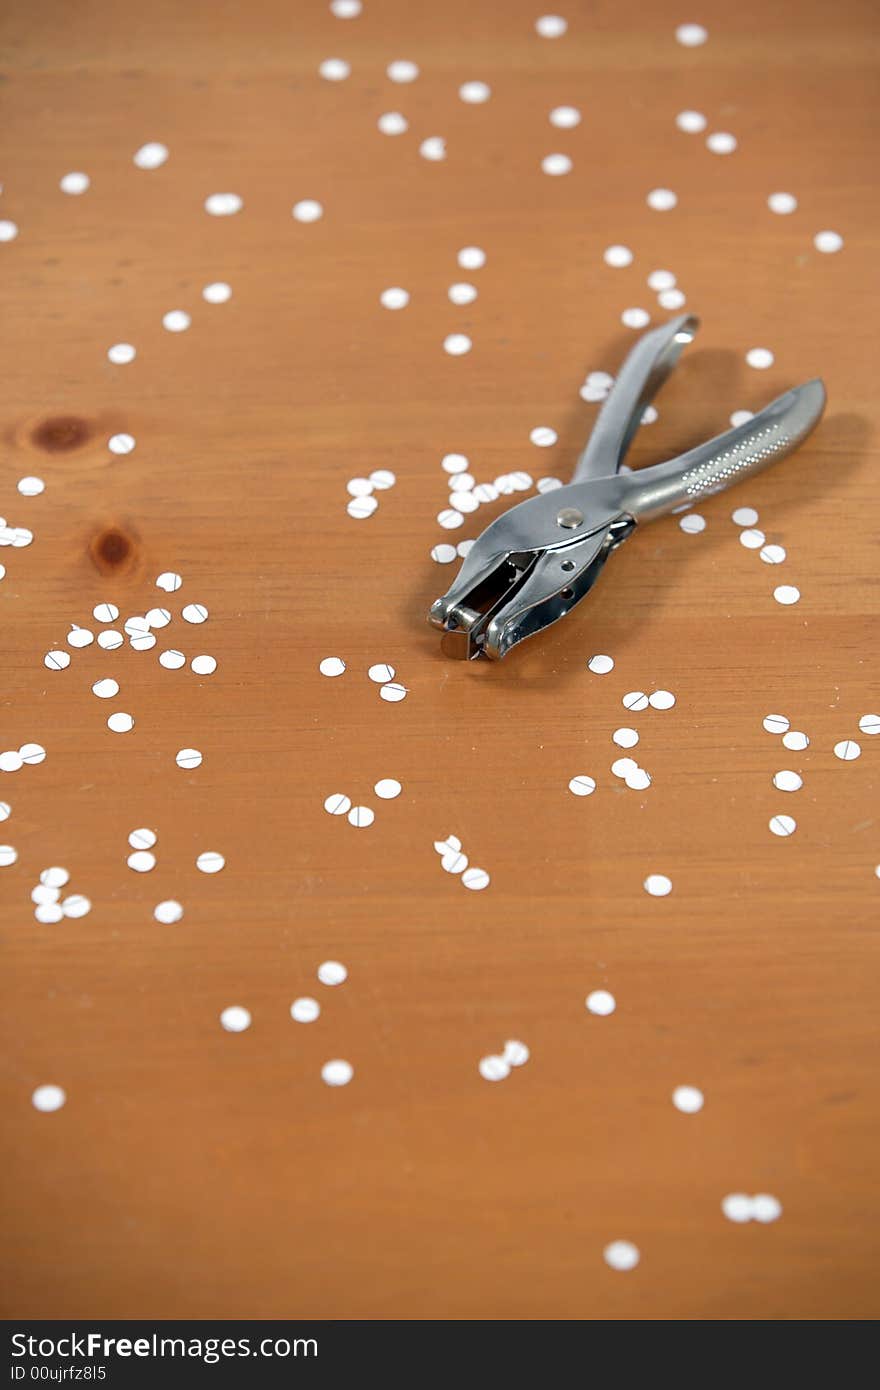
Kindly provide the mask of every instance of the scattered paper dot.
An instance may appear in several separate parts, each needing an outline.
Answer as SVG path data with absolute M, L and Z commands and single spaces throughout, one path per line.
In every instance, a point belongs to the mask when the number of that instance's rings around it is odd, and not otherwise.
M 628 307 L 621 314 L 621 322 L 626 326 L 635 329 L 640 329 L 645 327 L 650 321 L 650 314 L 644 309 L 640 307 Z
M 392 778 L 383 778 L 376 782 L 374 786 L 374 794 L 383 800 L 394 799 L 400 795 L 402 790 L 402 786 L 400 782 Z
M 203 760 L 202 754 L 198 749 L 190 748 L 182 748 L 176 755 L 176 763 L 179 768 L 187 770 L 191 770 L 199 767 Z
M 646 199 L 648 206 L 654 210 L 663 211 L 674 209 L 678 201 L 677 195 L 672 190 L 664 188 L 654 188 L 647 194 Z
M 596 1016 L 608 1016 L 616 1010 L 616 1000 L 608 990 L 601 989 L 592 991 L 586 998 L 585 1006 L 588 1011 Z
M 774 597 L 777 602 L 785 606 L 789 606 L 798 602 L 800 598 L 800 591 L 796 586 L 788 585 L 783 585 L 777 587 L 774 591 Z
M 786 792 L 794 792 L 800 789 L 803 784 L 803 780 L 800 775 L 792 770 L 784 769 L 775 773 L 772 779 L 773 786 L 778 790 Z
M 622 727 L 615 730 L 612 735 L 613 742 L 621 747 L 626 748 L 634 747 L 639 741 L 639 735 L 637 731 L 631 728 L 626 727 Z
M 381 698 L 388 702 L 399 702 L 403 700 L 408 693 L 406 687 L 399 683 L 395 682 L 390 682 L 381 686 L 379 692 Z
M 347 968 L 340 962 L 333 960 L 327 960 L 320 964 L 317 971 L 317 977 L 321 983 L 327 986 L 337 986 L 345 982 L 348 976 Z
M 129 868 L 138 873 L 149 872 L 155 867 L 156 859 L 153 853 L 147 850 L 135 850 L 127 857 L 127 864 Z
M 431 551 L 431 558 L 436 562 L 442 564 L 447 564 L 453 562 L 457 556 L 457 551 L 455 547 L 449 544 L 441 543 L 433 547 Z
M 615 268 L 620 268 L 625 267 L 631 264 L 633 259 L 633 252 L 627 247 L 619 244 L 615 244 L 606 248 L 603 254 L 603 258 L 606 264 Z
M 134 727 L 135 721 L 132 715 L 126 712 L 115 712 L 107 719 L 107 726 L 112 732 L 123 733 L 131 731 Z
M 457 255 L 457 261 L 459 266 L 464 269 L 473 270 L 481 268 L 486 264 L 486 252 L 478 246 L 467 246 L 460 249 Z
M 859 744 L 852 740 L 844 740 L 837 743 L 834 747 L 834 753 L 837 758 L 844 761 L 849 761 L 857 759 L 861 754 L 861 748 Z
M 563 105 L 552 109 L 549 114 L 549 120 L 552 125 L 561 129 L 571 129 L 577 127 L 581 120 L 581 113 L 576 107 Z
M 162 924 L 173 924 L 181 920 L 184 914 L 184 909 L 178 901 L 170 899 L 158 903 L 154 909 L 154 918 Z
M 596 790 L 596 783 L 594 778 L 584 774 L 573 776 L 568 785 L 569 791 L 580 798 L 591 794 Z
M 366 828 L 373 824 L 375 817 L 374 813 L 370 808 L 361 805 L 357 805 L 352 807 L 348 813 L 347 819 L 352 826 L 356 828 Z
M 649 703 L 651 707 L 657 710 L 664 711 L 673 707 L 676 702 L 676 698 L 672 692 L 665 690 L 656 690 L 649 695 Z
M 197 858 L 196 862 L 196 866 L 202 873 L 209 874 L 214 874 L 219 872 L 225 867 L 225 859 L 223 855 L 218 852 L 201 852 Z
M 503 1055 L 503 1059 L 509 1067 L 519 1067 L 525 1064 L 530 1058 L 530 1051 L 527 1045 L 518 1040 L 510 1040 L 505 1043 Z
M 462 874 L 461 881 L 465 887 L 473 891 L 480 891 L 486 888 L 490 882 L 490 875 L 484 869 L 476 867 L 469 867 Z
M 463 306 L 473 302 L 478 296 L 478 292 L 475 286 L 465 282 L 458 282 L 451 284 L 448 290 L 448 297 L 453 304 Z
M 228 1006 L 220 1013 L 220 1022 L 224 1030 L 236 1033 L 245 1031 L 251 1026 L 252 1016 L 248 1009 L 241 1006 Z
M 70 664 L 71 659 L 69 653 L 62 650 L 53 650 L 46 653 L 44 657 L 44 665 L 51 670 L 62 670 L 67 668 Z
M 290 1014 L 294 1021 L 302 1023 L 309 1023 L 317 1020 L 321 1011 L 320 1004 L 313 997 L 303 996 L 294 1000 L 290 1007 Z
M 335 1087 L 344 1086 L 350 1083 L 354 1074 L 354 1069 L 348 1061 L 343 1059 L 333 1059 L 324 1064 L 321 1073 L 323 1081 L 329 1086 Z
M 679 524 L 680 529 L 687 534 L 698 534 L 705 530 L 706 526 L 706 520 L 702 515 L 695 513 L 689 513 L 680 517 Z
M 880 715 L 871 713 L 861 716 L 859 723 L 860 731 L 869 736 L 875 736 L 880 734 Z
M 783 734 L 782 743 L 787 749 L 795 751 L 803 751 L 809 746 L 810 740 L 806 734 L 800 731 L 790 731 Z
M 0 222 L 0 243 L 12 242 L 19 234 L 19 229 L 16 223 L 8 219 L 2 219 Z
M 769 828 L 774 835 L 781 837 L 787 837 L 794 833 L 796 829 L 796 822 L 794 818 L 788 815 L 783 814 L 779 815 L 774 815 L 769 822 Z
M 9 845 L 0 845 L 0 867 L 8 867 L 14 864 L 18 858 L 18 854 L 15 848 Z
M 567 22 L 563 17 L 556 15 L 544 15 L 535 20 L 535 29 L 539 36 L 546 38 L 556 38 L 564 35 L 568 27 Z
M 781 545 L 775 544 L 762 545 L 760 552 L 760 557 L 763 562 L 770 564 L 779 564 L 784 562 L 786 558 L 786 551 Z
M 472 340 L 466 335 L 457 333 L 448 335 L 444 340 L 443 344 L 444 350 L 447 354 L 454 356 L 459 356 L 468 353 L 472 347 Z
M 118 682 L 111 678 L 103 678 L 92 684 L 92 691 L 97 697 L 102 699 L 113 698 L 119 693 L 119 686 Z
M 614 660 L 609 656 L 604 654 L 592 655 L 587 663 L 589 670 L 595 674 L 608 674 L 614 667 Z
M 319 66 L 319 73 L 325 80 L 334 81 L 345 80 L 350 74 L 351 69 L 349 63 L 344 60 L 336 58 L 330 58 L 321 62 Z
M 329 678 L 334 678 L 342 675 L 346 669 L 346 665 L 345 661 L 338 657 L 325 657 L 319 664 L 319 670 L 322 675 Z
M 503 1080 L 509 1076 L 510 1070 L 510 1065 L 503 1056 L 496 1054 L 491 1054 L 481 1058 L 478 1067 L 479 1073 L 483 1079 L 492 1082 Z
M 417 64 L 409 60 L 395 60 L 388 65 L 385 72 L 390 80 L 397 83 L 409 83 L 417 79 L 419 75 L 419 68 Z
M 327 813 L 333 815 L 346 815 L 351 807 L 351 801 L 349 797 L 343 793 L 333 793 L 326 798 L 324 802 L 324 808 Z
M 731 512 L 732 519 L 736 525 L 743 527 L 751 527 L 755 525 L 759 519 L 758 512 L 752 508 L 746 507 L 740 507 Z
M 165 669 L 179 669 L 186 664 L 186 659 L 184 653 L 175 649 L 168 649 L 159 655 L 159 662 Z
M 786 732 L 790 726 L 790 720 L 786 716 L 778 714 L 768 714 L 763 720 L 763 726 L 766 731 L 773 734 L 781 734 Z
M 228 302 L 232 296 L 232 291 L 231 287 L 227 282 L 211 282 L 202 288 L 202 297 L 208 303 L 217 305 Z
M 763 370 L 768 368 L 774 364 L 774 355 L 771 350 L 761 347 L 749 349 L 746 355 L 745 359 L 748 365 L 756 369 Z
M 45 489 L 45 484 L 43 480 L 38 477 L 29 475 L 21 478 L 17 484 L 17 490 L 23 496 L 30 497 L 34 497 L 42 494 Z
M 46 749 L 41 745 L 34 742 L 29 742 L 24 744 L 19 748 L 18 753 L 22 763 L 28 765 L 36 765 L 42 763 L 46 758 Z
M 491 95 L 491 87 L 483 81 L 476 80 L 466 82 L 459 87 L 459 96 L 462 101 L 468 104 L 482 104 L 489 100 Z
M 243 208 L 243 201 L 239 195 L 229 192 L 224 193 L 215 193 L 208 196 L 205 201 L 204 206 L 209 215 L 216 216 L 229 216 L 237 214 Z
M 387 135 L 397 135 L 405 133 L 408 129 L 408 123 L 405 117 L 400 112 L 388 112 L 383 114 L 378 118 L 377 125 L 380 131 Z
M 407 306 L 410 300 L 410 296 L 408 291 L 400 287 L 391 287 L 384 290 L 380 295 L 380 302 L 383 307 L 392 310 L 398 310 Z
M 50 1113 L 58 1110 L 63 1107 L 66 1101 L 66 1094 L 62 1087 L 52 1084 L 44 1084 L 34 1090 L 31 1098 L 34 1108 L 44 1113 Z
M 660 874 L 651 874 L 644 881 L 643 885 L 646 892 L 651 896 L 662 897 L 668 896 L 672 889 L 672 882 L 667 876 Z
M 88 914 L 91 909 L 91 901 L 82 894 L 73 894 L 62 900 L 61 907 L 64 916 L 75 919 L 80 918 Z
M 165 329 L 170 332 L 175 333 L 186 331 L 190 326 L 191 322 L 191 318 L 189 314 L 182 310 L 173 310 L 166 313 L 163 317 L 162 322 Z
M 166 146 L 159 142 L 149 142 L 138 148 L 133 157 L 133 163 L 142 170 L 153 170 L 164 164 L 170 155 Z
M 685 133 L 700 133 L 706 128 L 707 120 L 703 113 L 693 110 L 684 110 L 676 115 L 676 126 Z
M 624 1240 L 616 1240 L 605 1246 L 603 1256 L 609 1267 L 617 1271 L 628 1271 L 634 1269 L 640 1262 L 640 1253 L 637 1247 L 631 1242 Z
M 208 654 L 200 654 L 193 658 L 191 662 L 191 668 L 194 673 L 201 676 L 207 676 L 213 674 L 217 668 L 217 660 L 212 656 Z
M 713 132 L 706 139 L 707 148 L 712 152 L 721 155 L 726 155 L 736 150 L 737 146 L 736 136 L 728 132 Z
M 775 192 L 768 195 L 767 204 L 770 210 L 779 215 L 789 215 L 796 211 L 798 204 L 795 196 L 787 192 Z
M 108 350 L 107 355 L 108 359 L 113 363 L 117 365 L 123 365 L 132 362 L 136 356 L 136 350 L 134 346 L 128 343 L 121 342 L 111 346 Z
M 824 230 L 816 234 L 813 240 L 814 245 L 817 250 L 825 254 L 833 254 L 839 251 L 843 247 L 844 243 L 843 237 L 835 231 L 831 230 Z
M 708 39 L 708 31 L 704 26 L 694 23 L 686 23 L 678 26 L 675 31 L 675 36 L 678 43 L 687 47 L 695 47 L 703 45 Z
M 329 8 L 334 16 L 340 19 L 349 19 L 354 18 L 360 15 L 363 7 L 360 0 L 331 0 Z
M 163 573 L 158 576 L 155 582 L 155 586 L 167 592 L 174 592 L 180 589 L 182 585 L 182 577 L 177 573 L 168 571 Z
M 193 603 L 185 606 L 182 610 L 181 616 L 188 622 L 192 624 L 200 624 L 207 620 L 208 614 L 208 610 L 206 606 L 198 603 Z
M 541 162 L 541 167 L 544 173 L 551 176 L 561 176 L 569 173 L 574 165 L 570 157 L 562 153 L 553 153 L 544 157 Z
M 292 215 L 294 219 L 302 223 L 311 223 L 321 219 L 324 211 L 322 204 L 314 199 L 305 199 L 297 202 L 292 209 Z

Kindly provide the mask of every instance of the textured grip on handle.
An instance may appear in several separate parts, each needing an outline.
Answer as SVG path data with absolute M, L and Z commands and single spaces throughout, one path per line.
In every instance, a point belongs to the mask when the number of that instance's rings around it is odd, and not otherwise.
M 790 452 L 804 439 L 821 417 L 825 402 L 825 391 L 821 380 L 815 379 L 782 395 L 744 425 L 731 430 L 671 461 L 638 471 L 625 477 L 625 509 L 638 520 L 649 520 L 722 490 L 743 478 L 759 471 Z

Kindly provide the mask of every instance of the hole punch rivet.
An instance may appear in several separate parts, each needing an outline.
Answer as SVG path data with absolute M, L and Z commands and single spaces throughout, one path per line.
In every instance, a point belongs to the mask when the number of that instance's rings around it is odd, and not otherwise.
M 558 526 L 564 529 L 575 529 L 584 523 L 584 515 L 576 508 L 568 507 L 562 509 L 558 514 L 556 520 Z

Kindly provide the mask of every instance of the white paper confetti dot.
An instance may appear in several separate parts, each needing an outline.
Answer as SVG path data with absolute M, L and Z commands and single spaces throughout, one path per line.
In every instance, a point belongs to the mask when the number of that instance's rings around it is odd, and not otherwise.
M 36 765 L 42 763 L 46 758 L 46 751 L 44 747 L 38 743 L 34 742 L 29 742 L 22 745 L 18 750 L 18 754 L 22 762 L 27 765 Z
M 629 248 L 623 245 L 615 244 L 606 248 L 603 254 L 603 258 L 606 264 L 615 268 L 620 268 L 625 267 L 631 264 L 633 259 L 633 253 Z
M 43 924 L 54 924 L 63 920 L 65 914 L 61 905 L 55 902 L 41 902 L 36 907 L 34 911 L 34 916 L 36 920 Z
M 458 265 L 463 269 L 474 270 L 482 268 L 486 263 L 486 252 L 478 246 L 465 246 L 458 251 L 457 258 Z
M 156 861 L 155 857 L 149 850 L 138 850 L 132 852 L 127 859 L 128 867 L 134 871 L 139 873 L 151 871 L 155 867 Z
M 351 69 L 349 63 L 342 59 L 336 58 L 330 58 L 320 62 L 319 71 L 320 76 L 329 81 L 338 81 L 345 80 L 350 75 Z
M 446 872 L 455 875 L 461 875 L 468 866 L 469 862 L 468 857 L 459 850 L 449 848 L 448 852 L 443 853 L 441 860 L 441 868 Z
M 539 447 L 550 447 L 556 444 L 558 437 L 556 431 L 549 427 L 545 426 L 540 426 L 533 429 L 530 433 L 530 441 L 535 445 Z
M 322 675 L 329 678 L 334 678 L 342 675 L 346 669 L 346 665 L 345 661 L 338 657 L 325 657 L 319 664 L 319 670 Z
M 108 628 L 98 634 L 97 641 L 101 648 L 109 651 L 116 650 L 123 645 L 124 641 L 123 634 L 116 629 Z
M 448 335 L 444 340 L 443 345 L 444 350 L 448 355 L 459 356 L 467 354 L 472 349 L 472 340 L 467 335 L 456 333 Z
M 490 882 L 490 875 L 484 869 L 476 867 L 469 867 L 462 874 L 461 881 L 465 887 L 473 891 L 480 891 L 486 888 Z
M 237 1033 L 245 1031 L 251 1026 L 252 1016 L 248 1009 L 241 1006 L 228 1006 L 220 1014 L 221 1025 L 225 1031 Z
M 170 332 L 175 333 L 183 332 L 189 328 L 191 323 L 191 318 L 189 314 L 182 310 L 173 310 L 166 313 L 163 317 L 162 322 L 165 329 Z
M 330 1087 L 340 1087 L 349 1084 L 353 1078 L 354 1070 L 352 1066 L 346 1059 L 334 1059 L 325 1063 L 321 1070 L 322 1080 Z
M 772 779 L 773 786 L 778 790 L 786 792 L 794 792 L 800 789 L 803 784 L 803 780 L 800 775 L 792 770 L 784 769 L 776 772 Z
M 646 770 L 637 766 L 625 774 L 625 784 L 629 789 L 641 791 L 647 789 L 652 783 L 652 779 L 650 775 Z
M 126 712 L 119 711 L 110 715 L 107 721 L 107 726 L 112 732 L 123 733 L 131 731 L 134 727 L 135 721 L 132 715 Z
M 403 288 L 399 287 L 389 287 L 380 293 L 380 302 L 385 309 L 394 310 L 400 310 L 408 305 L 410 298 L 409 292 Z
M 743 527 L 751 527 L 755 525 L 759 519 L 758 513 L 755 509 L 748 507 L 740 507 L 731 512 L 732 519 L 736 525 Z
M 685 133 L 700 133 L 706 128 L 707 122 L 705 115 L 695 110 L 684 110 L 676 115 L 676 126 Z
M 143 170 L 153 170 L 164 164 L 168 158 L 169 152 L 166 146 L 159 142 L 149 142 L 138 148 L 133 157 L 134 165 Z
M 324 985 L 333 987 L 344 983 L 348 976 L 347 968 L 340 961 L 328 960 L 320 964 L 317 971 L 317 978 Z
M 614 743 L 623 748 L 630 748 L 635 746 L 639 741 L 639 735 L 637 731 L 631 728 L 626 727 L 622 727 L 615 730 L 612 736 Z
M 685 296 L 679 288 L 661 291 L 658 295 L 658 302 L 661 308 L 671 311 L 680 309 L 686 302 Z
M 768 368 L 774 364 L 774 355 L 771 350 L 761 347 L 757 347 L 749 350 L 746 354 L 746 361 L 748 365 L 756 369 L 763 370 Z
M 366 828 L 373 824 L 375 817 L 374 812 L 368 807 L 361 805 L 357 805 L 352 807 L 348 813 L 347 819 L 352 826 L 356 828 Z
M 630 307 L 623 310 L 621 314 L 621 322 L 626 326 L 635 329 L 640 329 L 645 327 L 650 321 L 650 315 L 645 309 L 638 307 Z
M 449 544 L 442 543 L 434 546 L 431 551 L 431 558 L 436 562 L 442 564 L 447 564 L 453 562 L 457 556 L 457 551 L 455 547 Z
M 721 155 L 726 155 L 735 151 L 737 147 L 736 137 L 731 132 L 713 132 L 706 139 L 707 148 L 712 152 Z
M 192 659 L 191 664 L 191 668 L 194 673 L 201 676 L 209 676 L 215 672 L 218 664 L 216 658 L 209 654 L 199 654 Z
M 608 674 L 614 668 L 614 660 L 610 656 L 603 654 L 598 654 L 590 657 L 587 664 L 590 671 L 596 674 Z
M 702 515 L 695 513 L 689 513 L 680 517 L 679 524 L 680 529 L 687 534 L 698 534 L 705 530 L 706 526 L 706 520 Z
M 229 192 L 213 193 L 207 197 L 204 204 L 207 214 L 218 217 L 235 215 L 243 208 L 243 201 L 238 194 Z
M 7 867 L 12 865 L 17 861 L 18 855 L 17 851 L 13 846 L 7 845 L 0 845 L 0 867 Z
M 91 909 L 91 901 L 82 894 L 72 894 L 63 900 L 61 904 L 62 912 L 65 917 L 76 919 L 87 915 Z
M 778 1199 L 769 1194 L 756 1194 L 752 1199 L 752 1219 L 765 1223 L 775 1221 L 782 1214 L 782 1207 Z
M 678 200 L 677 196 L 672 190 L 665 188 L 656 188 L 649 191 L 646 198 L 647 205 L 654 210 L 663 211 L 670 210 L 676 207 Z
M 90 178 L 86 173 L 78 171 L 72 171 L 62 176 L 59 182 L 60 189 L 66 194 L 73 196 L 77 196 L 86 192 L 90 186 Z
M 770 831 L 775 835 L 781 837 L 787 837 L 793 834 L 796 829 L 796 822 L 794 818 L 788 815 L 780 814 L 772 817 L 768 823 Z
M 216 305 L 228 302 L 232 296 L 232 291 L 231 287 L 228 283 L 217 281 L 205 285 L 202 290 L 202 297 L 208 303 Z
M 218 852 L 205 851 L 199 854 L 196 861 L 196 866 L 202 873 L 209 874 L 215 874 L 221 871 L 224 867 L 226 862 L 224 856 Z
M 869 736 L 875 736 L 880 734 L 880 715 L 871 713 L 861 716 L 859 722 L 860 731 Z
M 108 350 L 107 355 L 108 359 L 113 363 L 117 365 L 123 365 L 132 362 L 136 356 L 136 349 L 132 344 L 121 342 L 111 346 Z
M 767 204 L 770 210 L 779 215 L 789 215 L 795 212 L 798 206 L 796 197 L 789 192 L 775 192 L 768 195 Z
M 408 122 L 401 112 L 385 112 L 378 118 L 377 125 L 382 133 L 388 135 L 397 135 L 405 133 L 408 129 Z
M 406 687 L 397 682 L 390 682 L 381 686 L 379 692 L 381 698 L 388 702 L 399 702 L 403 700 L 408 693 Z
M 825 254 L 833 254 L 839 251 L 843 247 L 844 243 L 843 237 L 835 231 L 831 230 L 825 230 L 817 233 L 814 237 L 813 242 L 816 249 Z
M 709 37 L 707 29 L 702 25 L 695 23 L 686 23 L 678 26 L 675 31 L 675 36 L 678 43 L 687 47 L 696 47 L 705 44 Z
M 290 1014 L 294 1021 L 302 1023 L 309 1023 L 317 1020 L 321 1012 L 320 1004 L 314 998 L 307 996 L 301 996 L 293 1001 L 290 1007 Z
M 294 219 L 302 223 L 312 223 L 322 218 L 324 210 L 321 203 L 313 199 L 305 199 L 297 202 L 292 209 L 292 215 Z
M 721 1204 L 723 1213 L 727 1219 L 737 1223 L 747 1222 L 751 1219 L 752 1211 L 751 1199 L 745 1194 L 737 1193 L 725 1195 Z
M 787 731 L 790 726 L 790 720 L 786 716 L 778 714 L 768 714 L 763 720 L 763 726 L 766 731 L 773 734 L 781 734 Z
M 621 702 L 626 709 L 632 711 L 642 711 L 648 708 L 649 704 L 649 698 L 644 692 L 638 691 L 633 691 L 625 694 L 622 698 Z
M 155 582 L 155 586 L 166 592 L 176 592 L 182 585 L 182 578 L 178 573 L 167 571 L 159 575 Z
M 66 868 L 59 866 L 51 866 L 42 870 L 39 876 L 41 884 L 53 888 L 63 888 L 69 881 L 70 875 Z
M 44 665 L 51 670 L 62 670 L 67 668 L 70 664 L 71 659 L 69 653 L 62 650 L 50 650 L 44 657 Z
M 651 896 L 662 897 L 669 895 L 672 889 L 672 882 L 667 876 L 660 874 L 651 874 L 644 881 L 643 885 L 646 892 Z
M 762 545 L 760 552 L 760 557 L 763 562 L 770 564 L 779 564 L 784 562 L 786 558 L 786 552 L 783 546 L 775 544 Z
M 178 901 L 169 899 L 158 903 L 154 909 L 154 918 L 162 924 L 173 924 L 181 920 L 184 914 L 184 909 Z
M 19 229 L 16 223 L 7 219 L 2 219 L 0 222 L 0 243 L 12 242 L 18 235 Z
M 663 711 L 672 708 L 676 702 L 676 698 L 672 692 L 665 690 L 658 690 L 651 693 L 649 697 L 649 702 L 652 708 Z
M 200 624 L 206 621 L 208 617 L 208 610 L 206 606 L 198 603 L 193 603 L 185 606 L 182 610 L 181 616 L 188 622 L 192 624 Z
M 7 820 L 11 814 L 11 807 L 10 803 L 4 801 L 0 801 L 0 822 Z
M 798 602 L 800 598 L 800 591 L 796 586 L 788 585 L 783 585 L 777 587 L 774 591 L 774 597 L 777 602 L 785 606 L 789 606 Z
M 511 1067 L 519 1067 L 525 1065 L 530 1057 L 530 1050 L 526 1044 L 518 1040 L 508 1040 L 504 1045 L 503 1060 Z
M 331 0 L 329 8 L 334 16 L 340 19 L 350 19 L 358 17 L 361 14 L 363 7 L 361 0 Z
M 396 476 L 391 470 L 385 469 L 377 469 L 370 473 L 369 480 L 374 488 L 381 491 L 391 489 L 396 483 Z
M 66 1101 L 66 1094 L 62 1087 L 52 1084 L 44 1084 L 34 1090 L 31 1098 L 34 1108 L 44 1113 L 50 1113 L 58 1110 L 63 1107 Z
M 595 779 L 585 774 L 573 776 L 568 785 L 568 788 L 571 793 L 579 797 L 584 797 L 593 793 L 596 788 L 596 784 Z
M 52 904 L 57 903 L 60 896 L 60 892 L 59 888 L 41 884 L 35 886 L 31 892 L 31 900 L 38 905 Z
M 378 508 L 378 500 L 372 496 L 355 497 L 347 504 L 346 511 L 353 519 L 365 519 L 372 515 Z
M 114 604 L 106 602 L 95 604 L 92 616 L 100 623 L 110 623 L 115 621 L 119 616 L 119 608 Z
M 198 749 L 192 748 L 182 748 L 176 755 L 176 763 L 178 767 L 182 769 L 191 770 L 199 767 L 203 760 L 203 755 Z
M 481 1058 L 478 1067 L 479 1073 L 483 1079 L 492 1082 L 503 1080 L 509 1076 L 510 1070 L 510 1065 L 502 1055 L 496 1054 L 491 1054 Z
M 103 699 L 114 698 L 119 692 L 119 684 L 115 679 L 109 678 L 102 678 L 92 684 L 92 692 L 99 698 Z
M 176 649 L 169 649 L 162 652 L 159 656 L 159 662 L 165 669 L 179 669 L 186 664 L 186 659 L 184 653 Z
M 23 765 L 23 761 L 16 750 L 6 750 L 0 753 L 0 771 L 8 773 L 18 771 Z
M 351 807 L 351 801 L 349 797 L 343 793 L 333 793 L 328 796 L 323 803 L 325 811 L 329 814 L 334 815 L 346 815 Z
M 577 127 L 581 120 L 581 113 L 576 107 L 563 105 L 552 109 L 549 114 L 549 122 L 558 129 L 571 129 Z
M 18 492 L 23 496 L 30 497 L 34 497 L 42 494 L 45 489 L 45 484 L 43 480 L 36 476 L 28 475 L 18 480 L 17 487 Z
M 638 1249 L 632 1242 L 624 1240 L 616 1240 L 605 1246 L 603 1253 L 604 1260 L 609 1267 L 617 1271 L 628 1271 L 634 1269 L 640 1262 L 640 1253 Z
M 614 997 L 609 991 L 602 989 L 592 991 L 586 998 L 585 1006 L 588 1011 L 596 1016 L 608 1016 L 616 1010 L 616 1001 Z
M 541 167 L 544 173 L 550 176 L 560 176 L 570 173 L 573 166 L 573 162 L 570 157 L 562 153 L 552 153 L 542 158 Z
M 467 104 L 482 104 L 489 100 L 491 95 L 491 87 L 483 81 L 477 80 L 472 80 L 466 82 L 459 87 L 459 98 Z
M 409 60 L 395 60 L 388 65 L 385 72 L 390 80 L 397 83 L 411 83 L 419 77 L 419 68 L 417 64 Z
M 402 790 L 402 786 L 400 782 L 392 778 L 383 778 L 376 782 L 374 786 L 374 791 L 375 795 L 384 800 L 394 799 L 400 795 Z
M 849 761 L 857 759 L 861 754 L 861 748 L 859 744 L 852 740 L 844 740 L 837 743 L 834 747 L 834 753 L 837 758 L 844 761 Z
M 566 19 L 558 15 L 547 14 L 539 17 L 535 22 L 535 29 L 539 36 L 545 38 L 558 38 L 565 34 L 568 26 Z
M 739 410 L 732 413 L 730 417 L 730 425 L 737 428 L 754 418 L 754 413 L 747 410 Z
M 795 751 L 802 751 L 808 747 L 810 743 L 809 737 L 804 733 L 800 731 L 790 731 L 783 734 L 782 743 L 787 749 Z

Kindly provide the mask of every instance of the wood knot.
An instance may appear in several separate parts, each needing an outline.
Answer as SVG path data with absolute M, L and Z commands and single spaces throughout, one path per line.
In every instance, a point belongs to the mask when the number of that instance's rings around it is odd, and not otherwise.
M 92 538 L 89 547 L 89 554 L 97 569 L 104 574 L 112 573 L 118 575 L 131 569 L 137 561 L 138 541 L 132 534 L 118 525 L 112 524 L 104 527 Z
M 31 438 L 34 444 L 48 452 L 66 452 L 79 448 L 87 442 L 92 432 L 89 422 L 77 416 L 59 416 L 44 420 L 33 430 Z

